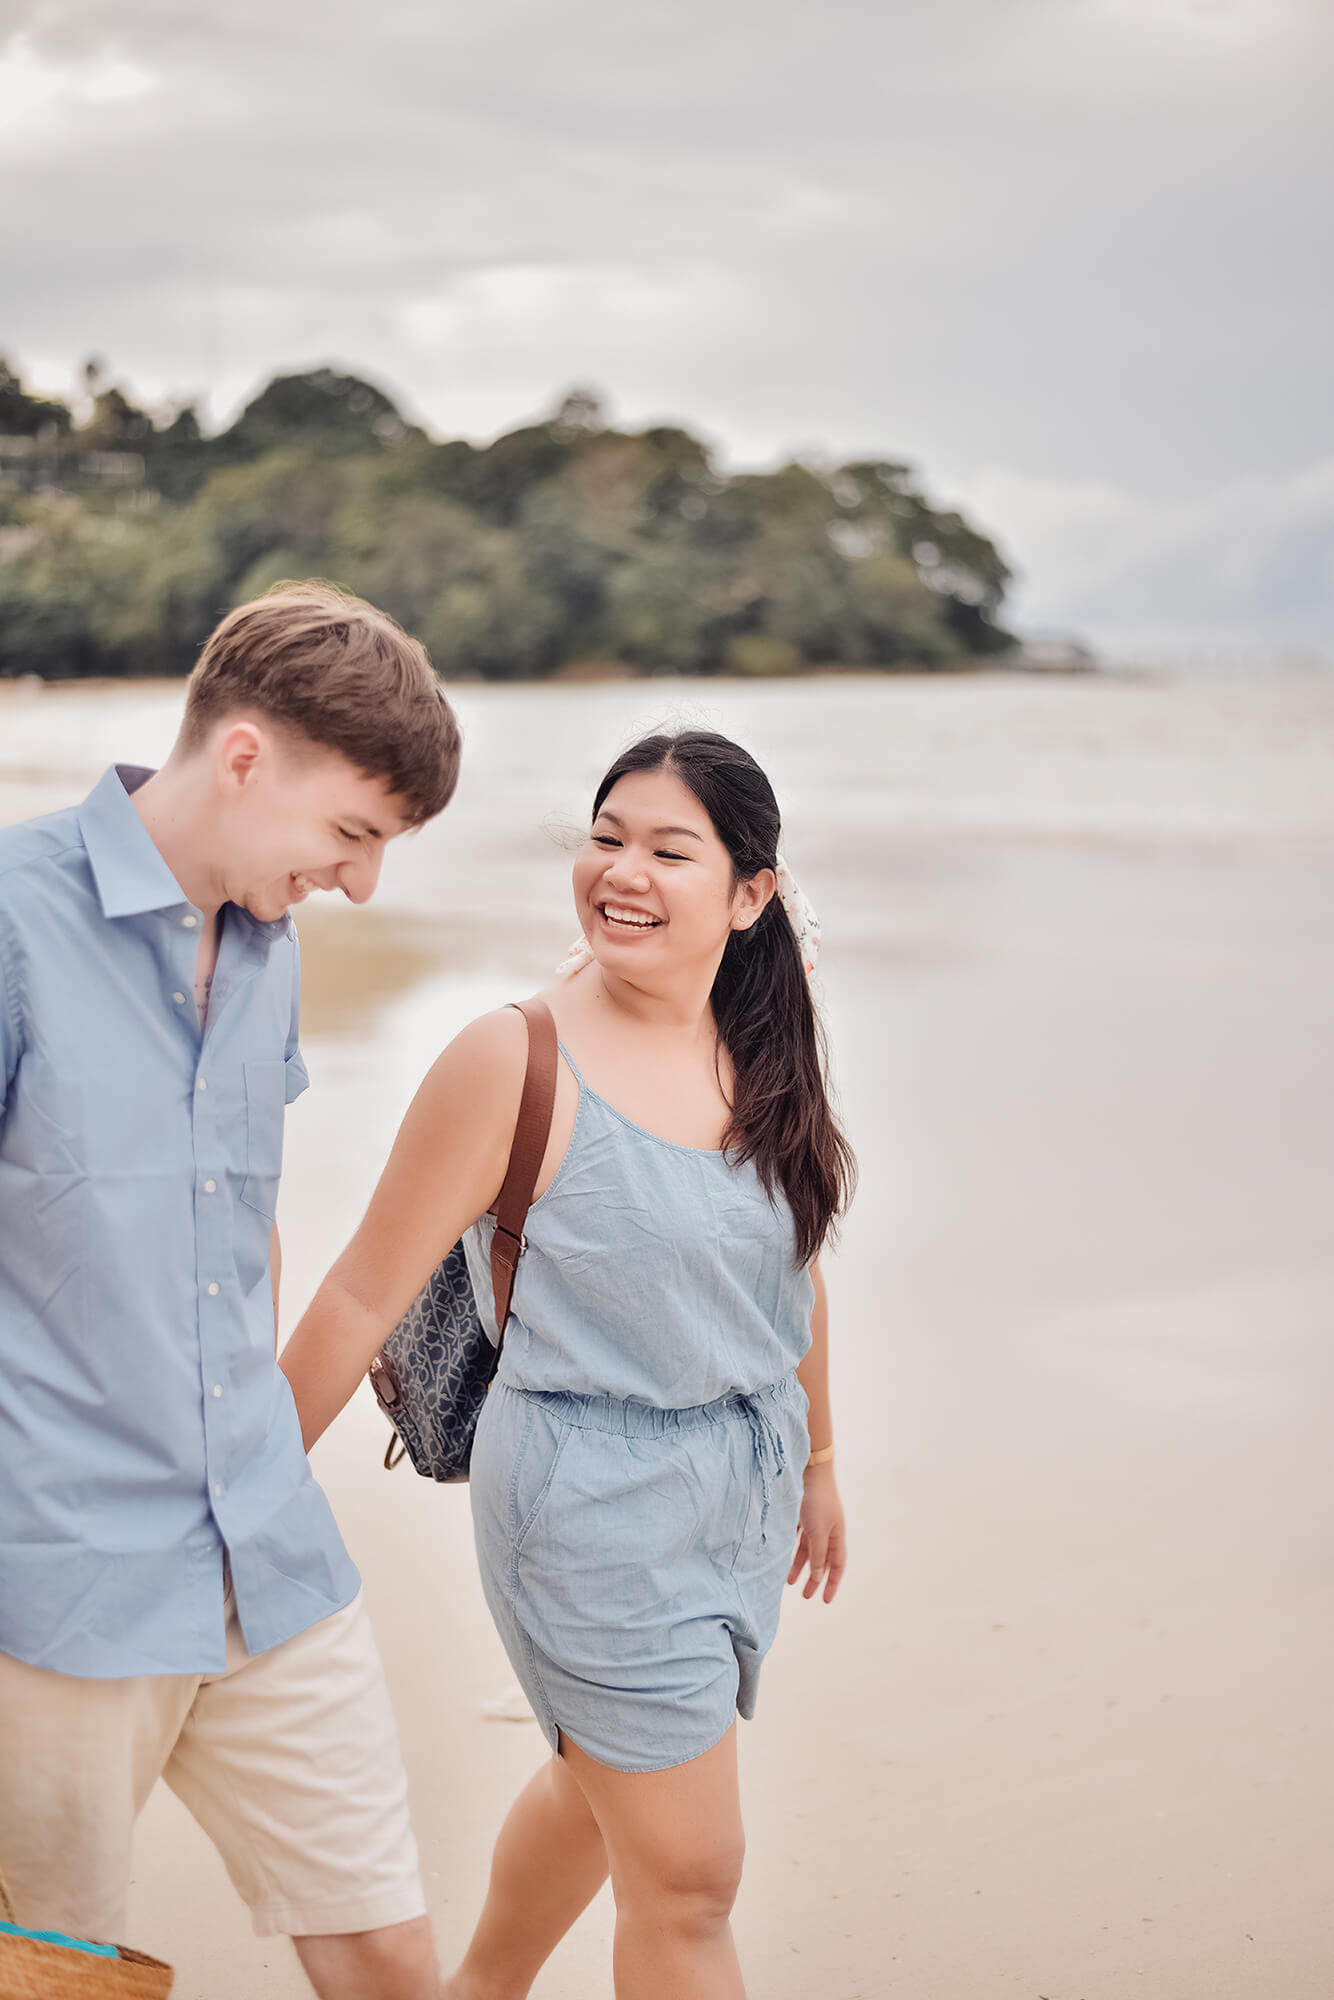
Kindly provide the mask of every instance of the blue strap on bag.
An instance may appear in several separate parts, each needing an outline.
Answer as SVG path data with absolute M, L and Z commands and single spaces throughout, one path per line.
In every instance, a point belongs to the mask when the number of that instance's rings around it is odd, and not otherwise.
M 0 1869 L 0 2000 L 75 2000 L 167 2000 L 174 1980 L 171 1966 L 125 1947 L 72 1937 L 50 1929 L 31 1930 L 19 1924 L 4 1875 Z

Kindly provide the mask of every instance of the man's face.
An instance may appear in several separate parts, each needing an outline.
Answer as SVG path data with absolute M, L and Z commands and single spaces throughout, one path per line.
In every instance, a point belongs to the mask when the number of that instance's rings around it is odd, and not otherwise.
M 288 745 L 260 723 L 229 724 L 219 739 L 215 768 L 222 796 L 219 818 L 221 894 L 263 921 L 274 921 L 316 889 L 341 892 L 357 904 L 374 894 L 387 841 L 406 831 L 410 823 L 404 801 L 389 791 L 385 780 L 367 776 L 339 753 L 308 744 Z

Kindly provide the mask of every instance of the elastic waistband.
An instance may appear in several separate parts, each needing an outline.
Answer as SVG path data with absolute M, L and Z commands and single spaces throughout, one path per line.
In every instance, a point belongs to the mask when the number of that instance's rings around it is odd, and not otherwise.
M 750 1392 L 732 1392 L 709 1403 L 681 1408 L 662 1408 L 637 1401 L 563 1391 L 533 1391 L 511 1383 L 497 1382 L 497 1388 L 526 1398 L 549 1412 L 555 1419 L 575 1427 L 638 1438 L 660 1439 L 741 1418 L 751 1420 L 756 1412 L 795 1400 L 803 1394 L 795 1372 Z

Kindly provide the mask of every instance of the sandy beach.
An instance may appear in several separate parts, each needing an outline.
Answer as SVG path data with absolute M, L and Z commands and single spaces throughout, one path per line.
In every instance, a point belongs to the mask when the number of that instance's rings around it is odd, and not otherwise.
M 768 766 L 786 814 L 788 855 L 825 922 L 822 985 L 841 1095 L 863 1170 L 858 1203 L 829 1269 L 839 1461 L 853 1560 L 833 1608 L 790 1600 L 741 1749 L 750 1851 L 735 1926 L 753 2000 L 1326 2000 L 1334 1985 L 1328 1878 L 1334 1654 L 1329 1505 L 1334 1375 L 1334 1047 L 1334 674 L 826 679 L 771 685 L 676 681 L 457 690 L 468 747 L 460 797 L 439 822 L 392 850 L 378 900 L 364 912 L 322 903 L 301 914 L 309 1093 L 290 1112 L 281 1207 L 288 1329 L 358 1218 L 413 1088 L 441 1045 L 473 1014 L 542 985 L 570 936 L 567 844 L 602 766 L 637 727 L 684 716 L 736 732 Z M 480 1903 L 492 1838 L 513 1794 L 546 1752 L 535 1726 L 483 1714 L 512 1680 L 474 1574 L 466 1493 L 380 1469 L 385 1423 L 365 1391 L 317 1449 L 316 1466 L 359 1564 L 396 1703 L 441 1959 L 453 1963 Z M 179 2000 L 297 2000 L 307 1989 L 284 1942 L 256 1939 L 214 1853 L 161 1787 L 140 1824 L 129 1941 L 175 1962 Z M 173 737 L 180 687 L 0 687 L 0 821 L 81 797 L 109 760 L 158 761 Z M 538 2000 L 609 1997 L 611 1905 L 604 1893 L 537 1981 Z

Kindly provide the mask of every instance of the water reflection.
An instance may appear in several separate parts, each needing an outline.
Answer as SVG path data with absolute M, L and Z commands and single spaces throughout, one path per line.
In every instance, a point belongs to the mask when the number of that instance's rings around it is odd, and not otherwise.
M 311 905 L 302 910 L 297 921 L 302 955 L 302 1039 L 367 1029 L 389 1005 L 442 967 L 449 950 L 450 930 L 441 920 L 362 908 L 352 922 L 331 906 Z
M 489 977 L 522 993 L 544 981 L 568 939 L 569 924 L 551 923 L 548 936 L 528 921 L 519 940 L 513 920 L 470 913 L 452 919 L 387 907 L 365 906 L 355 909 L 337 902 L 312 902 L 300 909 L 297 919 L 302 958 L 301 1039 L 346 1035 L 382 1026 L 385 1015 L 430 979 L 445 980 L 451 985 Z

